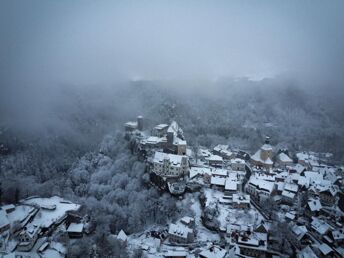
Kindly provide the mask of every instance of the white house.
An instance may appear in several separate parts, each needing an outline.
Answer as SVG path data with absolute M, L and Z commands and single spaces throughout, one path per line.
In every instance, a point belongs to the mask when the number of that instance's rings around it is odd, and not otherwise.
M 180 177 L 186 175 L 188 175 L 189 170 L 188 161 L 188 157 L 183 155 L 183 156 L 179 155 L 163 153 L 164 152 L 155 152 L 154 158 L 153 159 L 153 163 L 152 172 L 153 172 L 158 175 L 165 177 Z
M 298 191 L 298 185 L 290 183 L 285 183 L 284 186 L 284 188 L 281 195 L 282 196 L 282 200 L 288 203 L 293 204 Z
M 252 197 L 257 199 L 261 201 L 262 200 L 266 199 L 273 195 L 275 188 L 275 183 L 273 182 L 267 181 L 260 179 L 253 175 L 254 176 L 251 176 L 245 187 L 246 192 L 250 194 L 251 196 Z
M 184 244 L 193 242 L 194 240 L 194 234 L 193 229 L 192 229 L 185 225 L 181 223 L 176 224 L 172 223 L 173 224 L 170 224 L 168 232 L 169 236 L 169 239 L 171 242 L 182 243 Z
M 239 171 L 245 171 L 246 164 L 244 160 L 243 159 L 235 158 L 237 159 L 232 159 L 231 162 L 231 166 L 232 170 Z

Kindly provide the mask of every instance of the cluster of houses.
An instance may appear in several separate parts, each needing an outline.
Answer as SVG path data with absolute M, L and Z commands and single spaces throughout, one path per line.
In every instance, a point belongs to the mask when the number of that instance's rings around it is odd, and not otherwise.
M 26 257 L 30 258 L 39 257 L 47 258 L 52 257 L 65 257 L 67 252 L 66 247 L 62 244 L 53 240 L 52 236 L 59 234 L 64 234 L 70 238 L 78 238 L 82 237 L 84 232 L 87 232 L 87 222 L 77 214 L 81 206 L 57 196 L 48 198 L 32 197 L 22 200 L 17 205 L 11 204 L 1 206 L 0 211 L 0 256 L 5 258 L 14 257 Z
M 344 233 L 343 221 L 344 222 L 343 204 L 340 203 L 343 201 L 343 172 L 341 167 L 334 166 L 326 162 L 326 156 L 312 152 L 304 152 L 296 153 L 295 160 L 289 157 L 287 151 L 280 151 L 274 157 L 272 151 L 272 147 L 266 142 L 252 158 L 252 173 L 245 186 L 245 190 L 251 196 L 251 200 L 264 210 L 264 206 L 269 202 L 275 205 L 274 212 L 275 217 L 274 219 L 271 212 L 264 213 L 270 220 L 275 219 L 281 220 L 286 222 L 295 239 L 291 241 L 299 257 L 343 257 L 344 253 L 342 248 Z M 270 160 L 275 162 L 270 167 Z M 256 157 L 261 157 L 259 161 Z
M 160 257 L 288 257 L 289 254 L 273 248 L 274 238 L 271 234 L 273 222 L 287 223 L 286 230 L 291 233 L 287 239 L 291 244 L 293 253 L 300 257 L 344 257 L 344 245 L 343 168 L 329 164 L 331 155 L 311 152 L 299 152 L 292 155 L 285 149 L 275 150 L 268 136 L 260 148 L 252 155 L 242 150 L 230 149 L 228 145 L 219 144 L 212 149 L 198 146 L 194 147 L 187 146 L 182 130 L 174 120 L 168 124 L 159 124 L 151 130 L 145 130 L 142 116 L 139 116 L 136 122 L 125 123 L 126 138 L 135 145 L 135 150 L 147 161 L 152 182 L 173 194 L 183 194 L 187 191 L 216 196 L 212 203 L 199 199 L 204 212 L 209 205 L 217 209 L 217 216 L 209 216 L 221 220 L 217 227 L 208 228 L 222 236 L 225 231 L 225 245 L 210 243 L 203 243 L 204 248 L 195 255 L 190 249 L 198 241 L 197 234 L 199 224 L 193 222 L 199 218 L 186 217 L 168 226 L 168 239 L 169 245 L 183 246 L 188 245 L 189 249 L 164 252 Z M 224 220 L 224 209 L 230 214 L 237 213 L 246 214 L 251 212 L 257 215 L 253 223 L 231 221 L 230 215 Z

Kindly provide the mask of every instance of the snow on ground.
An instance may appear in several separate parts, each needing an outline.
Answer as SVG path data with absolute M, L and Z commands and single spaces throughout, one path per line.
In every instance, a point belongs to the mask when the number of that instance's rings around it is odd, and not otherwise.
M 211 206 L 216 204 L 221 198 L 224 195 L 223 192 L 209 188 L 205 188 L 204 191 L 204 193 L 206 197 L 206 206 Z
M 161 226 L 152 226 L 143 232 L 131 235 L 128 238 L 128 250 L 133 250 L 137 248 L 142 248 L 147 256 L 149 258 L 164 257 L 163 255 L 168 252 L 179 251 L 184 251 L 188 254 L 186 258 L 193 258 L 196 256 L 186 247 L 170 245 L 167 241 L 163 241 L 159 247 L 160 240 L 156 238 L 151 237 L 148 233 L 152 230 L 157 230 L 162 229 Z M 195 239 L 195 243 L 201 247 L 205 246 L 208 242 L 216 242 L 220 241 L 220 237 L 217 232 L 213 232 L 209 230 L 202 225 L 201 219 L 202 209 L 200 203 L 198 199 L 198 194 L 190 194 L 185 194 L 183 199 L 177 202 L 177 207 L 190 207 L 190 215 L 194 216 L 196 226 L 197 234 Z
M 219 235 L 215 232 L 213 232 L 204 227 L 201 220 L 202 209 L 200 203 L 198 199 L 192 196 L 191 201 L 192 205 L 190 206 L 195 215 L 195 222 L 197 231 L 196 240 L 198 242 L 205 242 L 209 241 L 212 242 L 219 241 L 220 239 Z
M 214 189 L 206 188 L 204 192 L 207 198 L 207 205 L 217 206 L 219 211 L 219 216 L 216 218 L 220 221 L 221 227 L 226 228 L 229 223 L 232 223 L 248 225 L 258 225 L 263 219 L 262 215 L 252 206 L 250 210 L 244 210 L 232 209 L 230 205 L 222 204 L 218 202 L 223 196 L 223 192 Z M 167 240 L 160 243 L 159 239 L 151 237 L 149 233 L 152 230 L 157 230 L 157 228 L 161 229 L 161 227 L 156 226 L 152 226 L 144 232 L 130 235 L 128 239 L 128 249 L 133 250 L 141 247 L 148 258 L 161 257 L 167 252 L 172 251 L 184 251 L 188 253 L 188 258 L 192 258 L 195 257 L 190 250 L 184 247 L 179 247 L 170 245 Z M 204 227 L 201 220 L 202 210 L 198 197 L 198 193 L 191 194 L 189 193 L 184 195 L 184 199 L 178 201 L 177 205 L 179 208 L 186 207 L 190 207 L 190 215 L 192 214 L 195 219 L 197 233 L 195 240 L 196 246 L 193 247 L 197 250 L 197 246 L 203 247 L 210 243 L 220 241 L 219 233 L 211 231 Z
M 217 218 L 219 221 L 221 227 L 226 228 L 227 224 L 232 223 L 248 225 L 248 224 L 252 225 L 254 224 L 258 225 L 264 218 L 251 204 L 251 208 L 248 210 L 233 209 L 229 204 L 222 204 L 218 202 L 225 194 L 221 191 L 209 188 L 208 188 L 203 190 L 207 199 L 206 206 L 217 206 L 218 208 L 219 214 Z
M 60 243 L 56 242 L 51 242 L 48 247 L 47 249 L 42 252 L 42 257 L 45 258 L 63 258 L 67 252 L 66 248 Z

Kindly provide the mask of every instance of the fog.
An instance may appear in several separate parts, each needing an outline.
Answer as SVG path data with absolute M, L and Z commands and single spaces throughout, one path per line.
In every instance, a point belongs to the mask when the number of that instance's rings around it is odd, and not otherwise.
M 344 21 L 342 14 L 344 5 L 342 1 L 302 1 L 289 1 L 285 2 L 273 1 L 220 1 L 213 3 L 206 1 L 137 1 L 1 1 L 1 65 L 5 82 L 12 81 L 53 84 L 60 83 L 81 83 L 85 84 L 104 83 L 112 83 L 121 79 L 135 78 L 156 79 L 212 79 L 225 76 L 247 76 L 257 79 L 283 74 L 298 76 L 311 80 L 334 80 L 342 82 L 341 67 L 344 61 L 344 33 L 341 28 Z
M 90 105 L 85 110 L 102 105 L 102 110 L 108 107 L 135 112 L 135 105 L 129 105 L 126 98 L 119 98 L 113 103 L 120 89 L 127 87 L 129 81 L 144 81 L 177 82 L 168 84 L 170 88 L 185 90 L 186 85 L 192 85 L 194 90 L 189 92 L 206 92 L 210 98 L 217 82 L 230 78 L 246 78 L 250 81 L 259 81 L 265 78 L 274 78 L 277 84 L 291 80 L 304 90 L 311 92 L 326 92 L 339 101 L 343 95 L 344 39 L 343 1 L 215 1 L 33 1 L 4 1 L 0 2 L 0 36 L 1 124 L 18 125 L 26 130 L 47 125 L 54 128 L 62 127 L 61 120 L 66 120 L 64 115 L 78 105 L 76 100 L 82 98 Z

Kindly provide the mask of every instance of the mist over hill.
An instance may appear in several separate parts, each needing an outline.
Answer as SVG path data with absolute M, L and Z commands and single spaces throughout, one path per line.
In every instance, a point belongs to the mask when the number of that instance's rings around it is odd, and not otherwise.
M 9 146 L 10 153 L 16 153 L 18 147 L 27 148 L 40 147 L 44 148 L 55 145 L 53 155 L 59 155 L 59 147 L 63 149 L 61 155 L 72 154 L 71 158 L 87 151 L 96 149 L 104 135 L 122 129 L 123 122 L 140 114 L 144 116 L 147 127 L 161 121 L 177 120 L 183 127 L 190 142 L 210 147 L 224 141 L 231 145 L 253 152 L 260 144 L 265 135 L 270 135 L 273 143 L 281 147 L 286 147 L 293 151 L 305 149 L 324 152 L 333 152 L 337 160 L 343 159 L 343 130 L 344 116 L 342 103 L 333 101 L 334 95 L 306 89 L 295 81 L 279 78 L 256 81 L 242 79 L 223 79 L 216 81 L 179 81 L 139 80 L 122 83 L 116 87 L 104 86 L 90 87 L 64 86 L 58 91 L 44 95 L 44 101 L 38 95 L 21 103 L 25 107 L 32 107 L 20 110 L 16 107 L 2 117 L 2 128 L 1 141 Z

